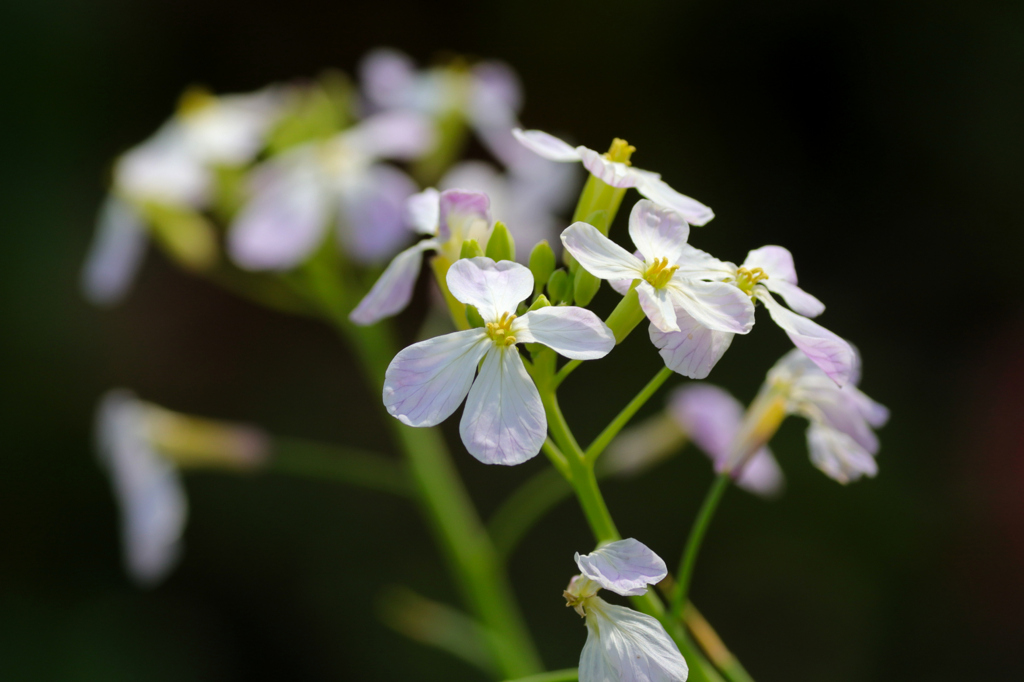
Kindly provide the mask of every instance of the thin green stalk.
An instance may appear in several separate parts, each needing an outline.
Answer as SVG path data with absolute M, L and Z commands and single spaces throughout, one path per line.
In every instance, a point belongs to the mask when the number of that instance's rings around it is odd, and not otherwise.
M 506 560 L 528 531 L 552 508 L 567 497 L 571 489 L 562 474 L 557 469 L 545 467 L 513 492 L 492 515 L 488 523 L 489 534 L 500 557 Z
M 557 388 L 567 376 L 575 370 L 583 361 L 577 360 L 571 360 L 562 367 L 556 374 L 553 380 L 553 388 Z
M 719 475 L 713 483 L 702 505 L 689 536 L 680 565 L 676 584 L 671 601 L 671 614 L 673 618 L 678 618 L 681 614 L 686 601 L 689 587 L 699 550 L 705 534 L 718 505 L 724 493 L 732 480 L 728 472 Z
M 513 680 L 505 681 L 508 682 L 570 682 L 578 680 L 578 669 L 572 668 L 543 673 Z
M 704 618 L 692 602 L 688 602 L 683 611 L 683 622 L 713 663 L 719 668 L 728 682 L 753 682 L 752 678 L 739 661 L 728 649 L 711 626 Z
M 369 453 L 354 449 L 289 438 L 274 438 L 272 445 L 272 457 L 268 465 L 268 471 L 311 478 L 333 480 L 347 484 L 410 498 L 416 496 L 408 472 L 403 464 L 387 459 L 384 455 Z
M 615 418 L 598 436 L 585 451 L 585 459 L 592 464 L 621 430 L 635 414 L 653 395 L 673 373 L 669 368 L 663 367 L 627 405 Z

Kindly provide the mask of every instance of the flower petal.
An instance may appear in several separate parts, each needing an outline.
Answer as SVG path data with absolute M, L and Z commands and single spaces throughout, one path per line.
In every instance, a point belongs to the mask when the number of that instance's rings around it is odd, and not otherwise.
M 484 257 L 477 258 L 457 260 L 448 270 L 446 279 L 450 291 L 455 298 L 465 304 L 475 306 L 484 320 L 489 322 L 495 321 L 505 313 L 514 313 L 519 303 L 533 293 L 533 276 L 528 268 L 512 261 L 497 261 Z
M 440 220 L 440 192 L 433 188 L 429 188 L 411 196 L 406 200 L 406 215 L 408 223 L 417 233 L 433 236 L 437 234 Z
M 374 164 L 358 177 L 343 185 L 339 194 L 342 219 L 339 224 L 338 235 L 346 251 L 354 260 L 364 263 L 374 263 L 391 256 L 403 244 L 408 242 L 408 231 L 405 225 L 406 202 L 416 191 L 416 185 L 408 175 L 398 169 L 386 164 Z
M 408 305 L 421 268 L 423 252 L 436 247 L 434 240 L 424 240 L 398 254 L 387 267 L 370 290 L 351 312 L 348 318 L 354 323 L 365 326 L 370 325 L 398 313 Z
M 734 336 L 733 333 L 710 330 L 696 322 L 682 307 L 675 307 L 676 321 L 679 328 L 678 332 L 662 332 L 652 324 L 649 329 L 650 339 L 657 348 L 667 367 L 680 374 L 695 379 L 705 379 L 730 346 Z
M 677 274 L 684 279 L 706 279 L 718 281 L 735 278 L 737 271 L 737 266 L 730 262 L 722 261 L 701 250 L 694 247 L 686 243 L 681 250 L 675 262 L 679 267 Z
M 752 455 L 735 479 L 736 484 L 747 491 L 766 498 L 776 497 L 781 493 L 785 485 L 785 477 L 776 459 L 766 445 Z
M 396 110 L 376 114 L 364 119 L 355 126 L 347 130 L 339 136 L 347 146 L 371 158 L 410 161 L 431 150 L 436 142 L 434 128 L 429 118 L 418 112 Z
M 515 465 L 527 461 L 539 453 L 546 436 L 546 418 L 538 390 L 526 371 L 518 351 L 514 346 L 501 348 L 491 345 L 491 349 L 485 357 L 479 375 L 470 392 L 460 425 L 460 434 L 468 452 L 485 464 Z
M 638 596 L 646 593 L 649 585 L 657 584 L 667 576 L 667 568 L 665 562 L 647 546 L 632 537 L 607 544 L 586 555 L 575 554 L 575 560 L 582 574 L 605 588 L 624 596 Z
M 387 108 L 405 105 L 416 82 L 416 67 L 412 60 L 405 54 L 391 48 L 378 48 L 370 52 L 363 58 L 358 67 L 359 79 L 364 93 L 373 105 L 380 108 Z
M 653 326 L 664 332 L 679 332 L 679 328 L 672 295 L 668 289 L 657 289 L 648 282 L 641 280 L 636 289 L 640 306 Z
M 754 307 L 749 296 L 733 285 L 720 282 L 707 282 L 699 280 L 684 280 L 677 272 L 666 288 L 671 294 L 675 305 L 682 308 L 699 324 L 711 330 L 744 334 L 748 333 L 754 324 Z
M 728 391 L 710 384 L 691 384 L 674 391 L 670 398 L 669 412 L 691 440 L 715 462 L 718 472 L 727 462 L 732 443 L 740 429 L 744 408 Z
M 126 294 L 142 262 L 148 240 L 142 218 L 130 204 L 111 194 L 106 199 L 100 211 L 96 233 L 91 244 L 82 273 L 81 283 L 83 292 L 89 302 L 98 305 L 112 305 L 120 301 Z
M 639 193 L 646 198 L 664 207 L 675 211 L 690 225 L 703 226 L 715 217 L 711 208 L 692 198 L 676 191 L 666 183 L 656 174 L 639 169 L 635 169 L 638 179 L 636 186 Z
M 489 226 L 491 221 L 490 212 L 490 200 L 486 194 L 458 189 L 442 191 L 439 197 L 439 211 L 438 236 L 441 241 L 456 241 L 460 244 L 465 239 L 476 238 L 474 233 L 479 231 L 479 225 Z M 481 248 L 485 248 L 486 242 L 480 244 Z
M 389 413 L 410 426 L 434 426 L 452 414 L 469 392 L 479 361 L 492 345 L 483 329 L 470 329 L 437 337 L 411 345 L 398 353 L 386 369 L 383 402 Z
M 522 107 L 522 88 L 516 72 L 504 62 L 488 61 L 475 65 L 472 70 L 472 88 L 469 105 L 469 116 L 476 128 L 484 130 L 501 127 L 507 132 L 515 124 L 516 114 Z
M 579 152 L 567 143 L 556 137 L 540 130 L 524 130 L 517 128 L 511 132 L 521 144 L 540 156 L 549 160 L 559 162 L 577 162 L 581 160 Z
M 659 258 L 667 258 L 670 265 L 675 265 L 683 255 L 689 234 L 689 227 L 676 212 L 663 208 L 648 200 L 644 199 L 637 202 L 632 209 L 629 220 L 629 235 L 642 256 L 644 261 L 648 264 Z
M 511 331 L 519 343 L 540 343 L 551 348 L 561 355 L 570 359 L 589 360 L 601 358 L 608 354 L 615 346 L 614 335 L 604 322 L 594 313 L 586 309 L 573 306 L 550 306 L 528 312 L 514 321 Z
M 812 463 L 827 475 L 840 483 L 844 484 L 857 480 L 862 476 L 874 477 L 877 473 L 877 464 L 873 456 L 863 449 L 847 434 L 820 424 L 812 423 L 807 432 L 807 441 Z
M 610 186 L 618 188 L 626 188 L 633 187 L 637 184 L 639 177 L 635 169 L 623 163 L 611 161 L 602 154 L 594 150 L 580 146 L 576 150 L 585 168 L 593 175 Z
M 628 608 L 606 603 L 599 596 L 588 599 L 587 619 L 588 635 L 580 659 L 578 677 L 580 682 L 685 682 L 688 675 L 687 665 L 676 645 L 656 619 Z
M 777 325 L 784 330 L 793 342 L 803 353 L 841 387 L 848 381 L 855 360 L 852 348 L 848 343 L 837 335 L 814 322 L 787 309 L 777 302 L 763 289 L 755 288 L 755 292 Z
M 645 272 L 643 262 L 615 243 L 590 224 L 582 222 L 576 222 L 564 230 L 561 235 L 561 242 L 583 268 L 599 279 L 611 280 L 618 279 L 626 279 L 630 281 L 643 278 Z
M 761 283 L 771 291 L 783 297 L 790 308 L 802 315 L 813 318 L 824 312 L 825 306 L 820 300 L 797 287 L 797 277 L 792 255 L 785 247 L 770 245 L 750 251 L 744 263 L 744 267 L 751 269 L 760 267 L 769 277 Z

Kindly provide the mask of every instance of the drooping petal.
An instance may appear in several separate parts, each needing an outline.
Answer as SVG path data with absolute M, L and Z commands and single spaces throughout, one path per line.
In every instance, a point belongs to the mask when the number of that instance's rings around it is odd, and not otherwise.
M 582 159 L 576 148 L 556 137 L 540 130 L 524 130 L 516 128 L 512 132 L 516 139 L 523 145 L 540 156 L 549 160 L 559 162 L 577 162 Z
M 132 206 L 112 194 L 107 197 L 100 211 L 97 227 L 82 273 L 82 290 L 88 301 L 96 305 L 112 305 L 118 302 L 125 296 L 141 264 L 148 239 L 142 218 Z
M 636 289 L 640 306 L 653 326 L 663 332 L 676 332 L 680 330 L 677 319 L 673 297 L 668 289 L 664 288 L 660 289 L 656 288 L 646 281 L 640 281 Z
M 672 392 L 669 403 L 669 412 L 691 440 L 714 460 L 717 471 L 726 465 L 732 444 L 740 429 L 744 408 L 730 393 L 719 387 L 709 384 L 691 384 Z
M 636 171 L 633 167 L 620 162 L 611 161 L 602 154 L 594 150 L 580 146 L 576 150 L 585 168 L 593 175 L 610 186 L 618 188 L 626 188 L 633 187 L 637 184 L 639 177 Z
M 797 287 L 797 277 L 792 255 L 785 247 L 770 245 L 749 252 L 743 266 L 749 269 L 760 268 L 768 275 L 768 279 L 762 282 L 763 286 L 783 297 L 791 309 L 807 317 L 815 317 L 824 312 L 825 306 L 820 300 Z
M 406 227 L 406 202 L 416 191 L 416 185 L 403 171 L 386 164 L 376 164 L 344 184 L 339 191 L 340 216 L 338 236 L 347 254 L 356 261 L 364 263 L 377 263 L 393 254 L 409 239 Z
M 429 118 L 417 112 L 404 110 L 395 110 L 380 113 L 364 119 L 355 126 L 345 131 L 342 135 L 346 145 L 368 157 L 378 159 L 412 160 L 431 150 L 436 142 L 434 128 Z
M 565 247 L 581 265 L 585 269 L 597 278 L 606 280 L 625 279 L 630 281 L 643 278 L 645 272 L 643 262 L 609 239 L 593 226 L 583 222 L 576 222 L 564 230 L 561 235 L 562 242 Z
M 497 262 L 485 257 L 458 260 L 449 268 L 446 279 L 451 294 L 462 303 L 475 306 L 484 320 L 489 322 L 498 320 L 503 313 L 514 313 L 519 303 L 528 297 L 533 291 L 533 276 L 528 268 L 512 261 L 501 261 Z
M 748 333 L 754 324 L 754 307 L 749 297 L 736 287 L 730 284 L 719 282 L 708 282 L 697 280 L 684 280 L 676 273 L 666 288 L 671 293 L 674 304 L 682 308 L 699 324 L 712 330 L 742 334 Z
M 408 223 L 418 233 L 432 236 L 437 235 L 440 218 L 440 192 L 433 188 L 429 188 L 411 196 L 406 201 L 406 216 Z
M 792 401 L 797 405 L 797 411 L 812 420 L 844 433 L 852 438 L 869 454 L 876 454 L 880 445 L 878 439 L 861 410 L 861 405 L 856 394 L 858 390 L 849 383 L 840 389 L 825 376 L 818 374 L 811 377 L 805 377 L 794 384 L 791 390 Z
M 439 197 L 439 220 L 438 237 L 443 242 L 451 240 L 461 243 L 465 239 L 477 238 L 475 233 L 479 231 L 478 225 L 490 226 L 490 200 L 486 194 L 456 189 L 442 191 Z M 481 248 L 485 248 L 486 242 L 480 244 Z
M 398 313 L 408 305 L 421 268 L 423 251 L 435 248 L 436 244 L 431 240 L 424 240 L 398 254 L 391 262 L 370 290 L 349 315 L 351 321 L 360 325 L 370 325 Z
M 511 328 L 511 333 L 519 343 L 540 343 L 551 348 L 561 355 L 570 359 L 589 360 L 601 358 L 608 354 L 615 346 L 614 334 L 598 316 L 586 309 L 573 306 L 550 306 L 531 311 L 516 319 Z
M 638 596 L 646 593 L 649 585 L 657 584 L 667 576 L 667 568 L 665 562 L 647 546 L 635 539 L 629 538 L 607 544 L 586 555 L 575 554 L 575 560 L 582 574 L 605 588 L 624 596 Z
M 681 258 L 684 252 L 689 234 L 689 227 L 676 212 L 661 207 L 651 201 L 644 199 L 636 203 L 631 212 L 629 222 L 629 235 L 646 263 L 651 263 L 657 259 L 667 258 L 669 265 L 675 265 Z
M 848 380 L 854 361 L 854 353 L 851 346 L 837 335 L 814 322 L 787 309 L 778 303 L 763 289 L 755 286 L 755 293 L 764 304 L 772 318 L 778 326 L 782 328 L 797 347 L 838 385 L 843 386 Z
M 409 426 L 434 426 L 452 414 L 469 392 L 479 362 L 492 344 L 482 329 L 471 329 L 433 338 L 412 345 L 399 352 L 386 369 L 383 402 L 389 413 Z
M 862 448 L 849 435 L 820 424 L 812 423 L 807 432 L 807 441 L 812 463 L 831 478 L 843 484 L 858 480 L 862 476 L 874 477 L 877 473 L 877 464 L 873 456 Z
M 662 180 L 657 174 L 639 169 L 634 170 L 638 177 L 636 188 L 641 195 L 657 204 L 677 212 L 690 225 L 703 226 L 715 217 L 711 208 L 692 198 L 682 194 L 675 190 Z
M 539 453 L 546 436 L 546 418 L 538 390 L 526 370 L 515 346 L 500 348 L 491 344 L 491 349 L 485 357 L 478 377 L 470 391 L 460 425 L 460 434 L 468 452 L 485 464 L 515 465 L 527 461 Z
M 579 682 L 685 682 L 688 675 L 687 665 L 676 645 L 656 619 L 628 608 L 610 604 L 597 597 L 588 599 L 587 618 L 588 636 L 580 657 Z
M 680 374 L 695 379 L 705 379 L 730 346 L 734 336 L 731 332 L 714 331 L 702 326 L 681 307 L 675 307 L 675 313 L 679 331 L 666 333 L 659 330 L 652 324 L 648 330 L 652 342 L 657 348 L 667 367 Z
M 769 448 L 765 446 L 752 455 L 735 479 L 735 483 L 740 487 L 750 492 L 766 498 L 776 497 L 781 493 L 785 485 L 785 478 L 781 468 Z

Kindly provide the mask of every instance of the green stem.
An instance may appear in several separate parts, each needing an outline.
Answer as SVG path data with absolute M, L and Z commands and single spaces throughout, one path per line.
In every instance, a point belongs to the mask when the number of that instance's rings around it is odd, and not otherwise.
M 505 681 L 508 682 L 570 682 L 578 680 L 578 669 L 573 668 L 537 674 L 515 680 Z
M 709 490 L 696 519 L 688 539 L 678 572 L 677 582 L 671 600 L 671 613 L 673 618 L 679 617 L 686 602 L 689 586 L 703 539 L 711 520 L 722 497 L 732 480 L 728 473 L 723 473 L 717 477 Z
M 414 490 L 406 467 L 381 455 L 368 453 L 354 449 L 289 438 L 274 438 L 273 443 L 273 455 L 268 465 L 269 471 L 297 476 L 331 480 L 405 497 L 414 497 Z
M 598 436 L 585 451 L 585 459 L 592 464 L 634 415 L 653 395 L 673 373 L 669 368 L 663 367 Z
M 562 474 L 556 469 L 546 467 L 523 484 L 510 495 L 493 514 L 488 523 L 489 534 L 500 557 L 506 560 L 528 531 L 552 508 L 569 494 L 571 490 Z
M 683 621 L 687 627 L 709 658 L 722 672 L 728 682 L 753 682 L 752 678 L 739 661 L 728 649 L 711 626 L 704 618 L 692 602 L 688 602 L 683 611 Z

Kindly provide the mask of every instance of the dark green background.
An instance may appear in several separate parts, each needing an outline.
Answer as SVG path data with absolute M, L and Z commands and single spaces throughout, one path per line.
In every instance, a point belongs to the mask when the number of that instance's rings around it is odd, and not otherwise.
M 598 148 L 620 135 L 639 147 L 633 160 L 714 207 L 719 217 L 691 240 L 724 259 L 740 262 L 749 248 L 779 242 L 794 251 L 803 285 L 830 306 L 821 323 L 858 344 L 865 359 L 864 390 L 893 410 L 882 436 L 879 478 L 843 488 L 810 467 L 799 422 L 787 422 L 774 444 L 790 482 L 786 497 L 769 504 L 734 491 L 726 497 L 696 574 L 693 597 L 757 680 L 1023 680 L 1024 450 L 1021 161 L 1024 156 L 1024 4 L 1017 2 L 717 2 L 551 3 L 294 2 L 263 5 L 240 1 L 16 0 L 0 10 L 2 129 L 3 441 L 0 478 L 0 678 L 14 680 L 478 679 L 471 669 L 391 633 L 373 615 L 381 587 L 403 583 L 434 599 L 456 598 L 415 510 L 374 494 L 270 476 L 188 476 L 191 512 L 184 563 L 164 586 L 135 590 L 121 572 L 114 502 L 89 445 L 93 404 L 104 389 L 121 385 L 177 410 L 260 423 L 277 433 L 368 445 L 383 441 L 375 401 L 330 330 L 254 308 L 178 271 L 153 254 L 128 302 L 110 313 L 91 309 L 77 295 L 77 276 L 113 156 L 149 135 L 171 111 L 182 88 L 196 82 L 229 93 L 338 66 L 350 71 L 363 51 L 381 44 L 398 46 L 425 63 L 441 49 L 505 59 L 520 71 L 528 95 L 523 121 Z M 574 567 L 571 554 L 592 544 L 575 502 L 566 502 L 526 539 L 510 570 L 547 664 L 573 666 L 586 632 L 559 596 Z M 674 562 L 711 474 L 706 461 L 691 450 L 650 476 L 607 485 L 607 498 L 624 534 L 637 536 Z M 643 333 L 598 365 L 583 368 L 566 384 L 566 412 L 585 442 L 659 366 Z M 746 401 L 788 342 L 765 318 L 750 337 L 739 338 L 711 377 Z M 547 464 L 541 458 L 514 470 L 482 467 L 458 447 L 458 463 L 485 514 L 515 484 Z

